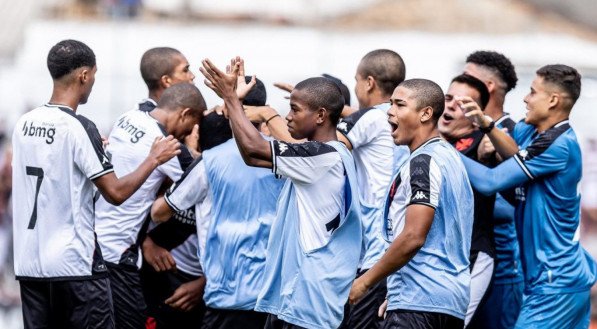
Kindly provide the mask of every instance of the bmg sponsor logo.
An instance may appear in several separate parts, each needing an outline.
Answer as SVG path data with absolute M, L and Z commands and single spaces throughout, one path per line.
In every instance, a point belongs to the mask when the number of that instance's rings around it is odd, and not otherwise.
M 54 137 L 56 133 L 56 129 L 52 123 L 47 123 L 43 122 L 38 125 L 31 122 L 25 121 L 22 130 L 24 136 L 29 137 L 33 137 L 44 138 L 47 144 L 51 144 L 55 141 Z

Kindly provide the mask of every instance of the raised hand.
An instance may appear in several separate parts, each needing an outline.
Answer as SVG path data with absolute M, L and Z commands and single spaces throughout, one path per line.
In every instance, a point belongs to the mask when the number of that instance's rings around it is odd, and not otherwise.
M 282 90 L 286 91 L 290 93 L 294 88 L 295 87 L 291 84 L 283 82 L 276 82 L 275 84 L 274 82 L 274 86 Z
M 225 73 L 220 70 L 208 59 L 204 59 L 202 62 L 202 67 L 200 67 L 200 71 L 205 77 L 204 83 L 217 94 L 221 98 L 237 97 L 236 92 L 238 77 L 238 73 L 240 69 L 240 61 L 235 61 L 233 67 L 232 65 L 228 71 L 231 73 Z
M 172 158 L 180 153 L 180 143 L 171 135 L 165 137 L 156 137 L 150 151 L 149 156 L 155 159 L 159 165 L 160 165 L 168 161 Z
M 237 87 L 236 91 L 237 95 L 241 100 L 245 98 L 256 83 L 256 76 L 252 76 L 252 79 L 247 83 L 245 79 L 245 75 L 244 60 L 238 56 L 230 60 L 231 61 L 230 65 L 227 65 L 226 70 L 226 74 L 233 74 L 232 70 L 233 70 L 234 66 L 238 63 L 239 67 L 237 79 Z
M 475 126 L 482 128 L 489 126 L 491 120 L 486 117 L 480 107 L 471 97 L 467 96 L 455 96 L 455 99 L 458 105 L 465 113 L 465 117 L 471 121 Z

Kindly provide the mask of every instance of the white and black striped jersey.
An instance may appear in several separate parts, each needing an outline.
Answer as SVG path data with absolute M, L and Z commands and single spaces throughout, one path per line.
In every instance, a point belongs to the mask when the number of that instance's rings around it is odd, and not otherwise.
M 142 260 L 139 256 L 140 236 L 147 229 L 142 227 L 146 221 L 152 204 L 155 200 L 159 188 L 167 177 L 176 182 L 183 173 L 183 166 L 181 162 L 193 160 L 187 150 L 183 147 L 180 155 L 159 166 L 146 180 L 140 188 L 127 200 L 119 206 L 112 205 L 100 196 L 96 203 L 96 230 L 100 246 L 105 260 L 115 264 L 128 265 L 140 267 Z M 156 137 L 161 137 L 167 135 L 160 123 L 150 116 L 148 111 L 132 110 L 122 115 L 115 123 L 110 134 L 106 152 L 110 158 L 117 176 L 122 177 L 134 171 L 146 158 Z M 192 160 L 181 160 L 185 157 Z
M 387 121 L 387 110 L 390 104 L 384 103 L 372 108 L 360 110 L 341 120 L 336 129 L 347 138 L 352 145 L 352 153 L 357 171 L 357 176 L 359 187 L 361 204 L 373 207 L 383 207 L 388 186 L 390 185 L 392 178 L 395 158 L 394 153 L 399 153 L 400 157 L 404 159 L 409 155 L 407 148 L 396 146 L 391 136 L 391 128 Z
M 85 117 L 78 115 L 69 107 L 46 104 L 25 114 L 18 120 L 13 133 L 13 197 L 15 273 L 18 279 L 61 279 L 86 278 L 106 273 L 106 268 L 94 235 L 94 211 L 93 200 L 95 188 L 92 180 L 113 171 L 112 165 L 104 152 L 100 135 L 95 125 Z
M 344 189 L 345 181 L 344 166 L 340 155 L 333 146 L 324 143 L 313 141 L 297 144 L 273 140 L 271 144 L 274 174 L 291 179 L 295 190 L 300 222 L 300 242 L 305 252 L 311 251 L 326 245 L 330 239 L 334 230 L 339 226 L 344 204 Z

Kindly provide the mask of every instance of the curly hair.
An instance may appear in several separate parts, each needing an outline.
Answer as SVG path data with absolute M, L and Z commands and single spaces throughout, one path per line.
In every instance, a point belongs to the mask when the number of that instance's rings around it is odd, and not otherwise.
M 502 54 L 494 51 L 476 51 L 468 56 L 466 60 L 467 63 L 471 63 L 486 67 L 498 75 L 501 80 L 506 84 L 506 92 L 508 92 L 516 86 L 518 79 L 513 65 L 509 59 Z

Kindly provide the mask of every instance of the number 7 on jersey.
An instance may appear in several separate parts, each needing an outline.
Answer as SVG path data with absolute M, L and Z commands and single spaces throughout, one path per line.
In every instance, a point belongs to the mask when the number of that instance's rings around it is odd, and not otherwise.
M 37 203 L 39 191 L 44 177 L 44 173 L 43 168 L 26 166 L 26 174 L 37 177 L 36 187 L 35 198 L 33 209 L 29 223 L 28 229 L 34 229 L 37 219 Z

